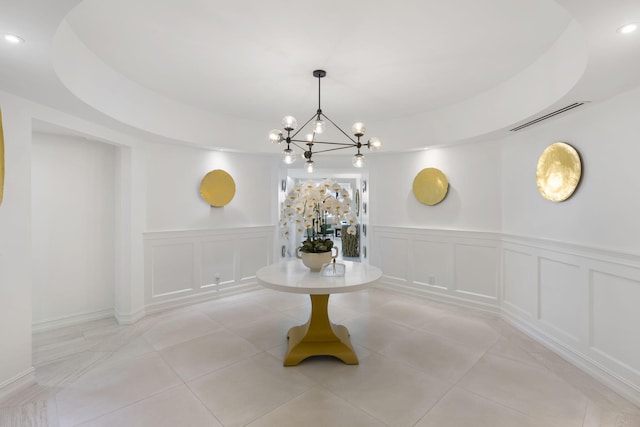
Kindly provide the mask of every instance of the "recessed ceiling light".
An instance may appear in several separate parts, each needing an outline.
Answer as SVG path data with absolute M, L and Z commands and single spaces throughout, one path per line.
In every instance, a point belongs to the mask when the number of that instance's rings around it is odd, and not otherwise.
M 3 37 L 5 41 L 9 43 L 16 44 L 24 43 L 25 41 L 24 39 L 14 34 L 3 34 Z
M 631 23 L 623 26 L 618 29 L 618 32 L 622 34 L 629 34 L 635 32 L 638 28 L 638 24 L 632 23 Z

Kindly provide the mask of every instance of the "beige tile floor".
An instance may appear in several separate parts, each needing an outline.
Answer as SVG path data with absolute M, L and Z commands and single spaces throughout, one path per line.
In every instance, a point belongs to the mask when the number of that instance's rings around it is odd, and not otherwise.
M 334 322 L 347 325 L 361 363 L 351 367 L 329 357 L 312 358 L 295 367 L 282 367 L 288 327 L 305 322 L 310 310 L 308 296 L 280 293 L 266 289 L 149 316 L 132 326 L 118 326 L 111 318 L 34 335 L 34 355 L 37 384 L 0 402 L 0 427 L 9 426 L 343 426 L 416 426 L 420 427 L 481 426 L 640 427 L 640 409 L 608 389 L 496 317 L 375 288 L 366 291 L 330 296 L 330 314 Z

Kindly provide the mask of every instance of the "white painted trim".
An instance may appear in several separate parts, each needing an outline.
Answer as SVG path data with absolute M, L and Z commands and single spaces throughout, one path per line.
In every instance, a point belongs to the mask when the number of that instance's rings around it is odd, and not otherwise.
M 145 314 L 151 314 L 204 302 L 216 299 L 239 294 L 247 293 L 263 289 L 256 281 L 243 284 L 235 284 L 231 286 L 219 286 L 218 289 L 202 293 L 195 294 L 179 298 L 147 304 L 145 310 Z
M 32 367 L 25 371 L 16 375 L 0 384 L 0 401 L 13 394 L 25 388 L 30 386 L 36 382 L 35 375 L 35 369 Z
M 115 309 L 114 312 L 114 316 L 116 320 L 119 325 L 131 325 L 135 323 L 145 317 L 147 313 L 144 308 L 143 308 L 134 312 L 128 313 L 122 313 Z
M 32 332 L 41 332 L 80 324 L 91 321 L 114 317 L 114 309 L 105 309 L 100 311 L 76 314 L 58 317 L 59 318 L 47 319 L 42 321 L 34 322 L 32 325 Z
M 424 286 L 418 285 L 418 286 L 408 283 L 400 283 L 385 280 L 384 277 L 379 281 L 381 289 L 390 289 L 402 293 L 410 295 L 429 299 L 429 300 L 459 307 L 476 310 L 496 315 L 500 315 L 500 307 L 496 304 L 485 303 L 457 296 L 430 291 Z
M 474 240 L 478 239 L 485 240 L 501 240 L 503 235 L 499 232 L 478 230 L 448 229 L 437 229 L 418 227 L 397 227 L 389 226 L 371 225 L 370 228 L 375 232 L 376 236 L 380 233 L 385 233 L 402 234 L 408 236 L 415 237 L 419 235 L 423 236 L 440 237 L 447 239 L 455 238 L 469 240 Z
M 200 239 L 212 236 L 230 236 L 234 239 L 238 237 L 241 234 L 266 233 L 273 233 L 275 226 L 271 225 L 267 225 L 263 226 L 238 227 L 230 228 L 208 229 L 169 230 L 157 231 L 148 231 L 143 233 L 143 240 L 146 241 L 158 239 L 160 240 L 173 239 L 184 239 L 188 240 L 196 238 Z
M 510 234 L 502 234 L 501 239 L 503 243 L 511 243 L 520 246 L 527 246 L 533 248 L 547 250 L 560 253 L 585 257 L 600 261 L 612 262 L 617 264 L 626 265 L 636 265 L 640 264 L 640 254 L 637 254 L 602 248 L 587 246 L 574 243 L 526 236 L 518 236 Z

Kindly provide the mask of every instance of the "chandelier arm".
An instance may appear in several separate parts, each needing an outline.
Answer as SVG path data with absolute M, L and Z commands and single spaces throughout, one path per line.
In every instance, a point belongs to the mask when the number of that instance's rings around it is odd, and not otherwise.
M 306 141 L 298 140 L 291 140 L 291 144 L 298 148 L 299 149 L 304 151 L 308 151 L 303 147 L 302 147 L 295 142 L 304 142 Z
M 326 152 L 340 150 L 351 148 L 352 148 L 352 145 L 347 145 L 349 146 L 344 146 L 336 148 L 332 148 L 328 149 L 320 150 L 313 152 L 314 154 Z
M 299 127 L 297 131 L 292 135 L 291 134 L 291 138 L 293 138 L 300 132 L 304 129 L 306 125 L 310 123 L 317 115 L 318 114 L 314 114 L 311 118 L 306 121 L 303 125 Z
M 313 144 L 319 144 L 338 145 L 348 147 L 357 147 L 357 145 L 352 143 L 341 143 L 335 142 L 315 141 L 314 139 Z M 308 144 L 309 141 L 303 140 L 291 139 L 292 142 L 299 142 L 303 143 Z
M 320 114 L 325 118 L 336 128 L 341 132 L 350 140 L 355 144 L 357 145 L 357 141 L 355 140 L 348 134 L 344 131 L 328 117 L 323 113 Z

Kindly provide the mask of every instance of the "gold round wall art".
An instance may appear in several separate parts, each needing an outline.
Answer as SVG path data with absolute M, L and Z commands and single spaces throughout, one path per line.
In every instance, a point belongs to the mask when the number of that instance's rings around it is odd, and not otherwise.
M 423 204 L 431 206 L 440 203 L 445 197 L 447 193 L 449 184 L 445 174 L 437 168 L 426 168 L 419 172 L 414 179 L 413 184 L 413 193 L 417 200 Z
M 236 188 L 233 178 L 226 171 L 217 169 L 209 172 L 203 178 L 200 185 L 200 193 L 202 198 L 214 207 L 221 207 L 227 205 L 234 197 Z
M 551 201 L 558 202 L 566 200 L 573 194 L 579 183 L 582 170 L 580 157 L 575 148 L 568 144 L 563 142 L 557 142 L 548 146 L 541 155 L 538 161 L 536 173 L 537 178 L 536 180 L 538 188 L 542 196 Z

